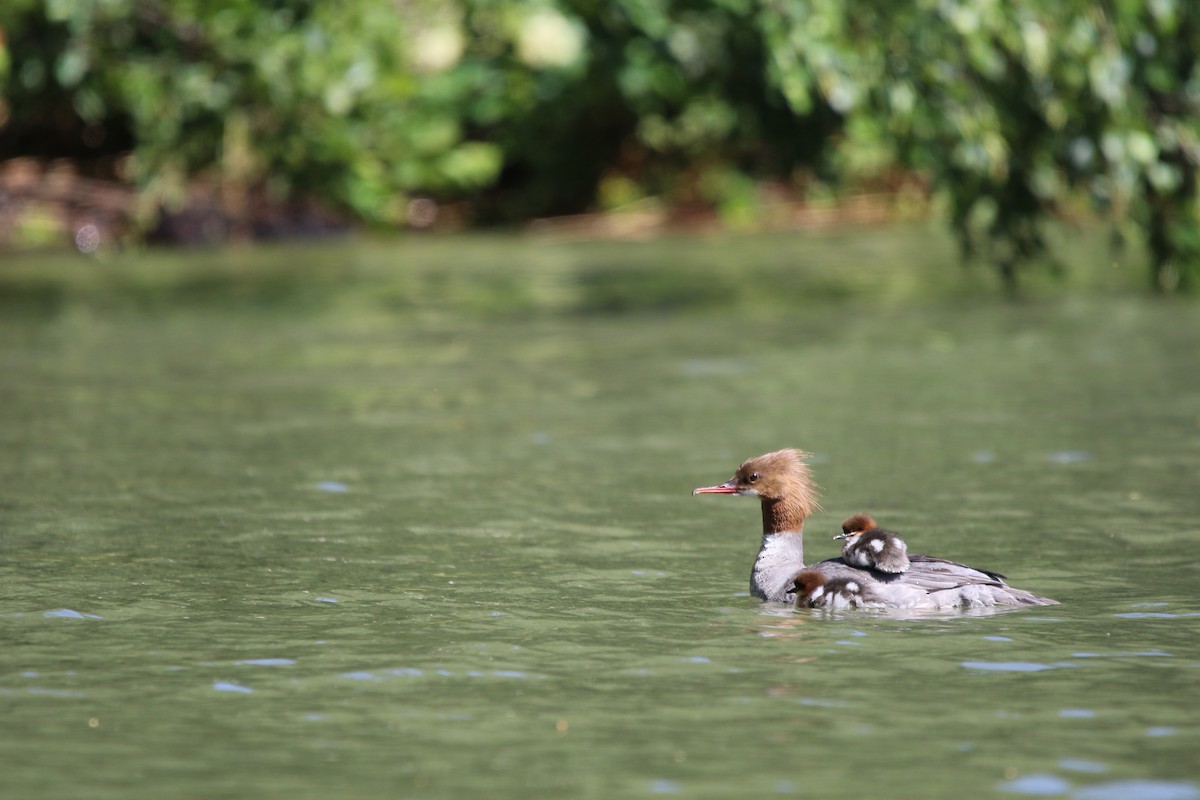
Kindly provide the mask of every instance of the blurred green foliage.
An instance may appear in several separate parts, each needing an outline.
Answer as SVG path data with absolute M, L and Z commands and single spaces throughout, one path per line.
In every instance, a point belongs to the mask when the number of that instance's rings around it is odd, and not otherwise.
M 262 2 L 239 0 L 7 0 L 0 13 L 0 145 L 8 154 L 79 155 L 130 150 L 129 174 L 144 190 L 146 213 L 181 200 L 187 181 L 198 175 L 277 197 L 318 196 L 375 223 L 404 224 L 420 196 L 451 204 L 468 220 L 491 222 L 622 205 L 657 196 L 677 207 L 710 207 L 734 224 L 754 221 L 766 185 L 807 197 L 916 183 L 942 199 L 965 252 L 994 263 L 1011 282 L 1025 262 L 1047 259 L 1046 221 L 1098 210 L 1151 253 L 1154 283 L 1164 289 L 1200 285 L 1200 215 L 1196 175 L 1200 149 L 1200 6 L 1181 0 L 933 0 L 838 2 L 834 0 L 538 0 L 370 0 Z

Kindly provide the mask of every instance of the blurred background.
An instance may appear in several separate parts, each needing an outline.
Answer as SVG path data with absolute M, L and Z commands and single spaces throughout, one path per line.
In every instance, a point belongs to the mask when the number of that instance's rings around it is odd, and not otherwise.
M 1130 265 L 1161 291 L 1190 287 L 1200 279 L 1196 169 L 1200 155 L 1200 11 L 1191 3 L 934 0 L 864 3 L 634 0 L 565 2 L 390 0 L 264 3 L 139 0 L 7 0 L 0 9 L 0 245 L 8 249 L 70 244 L 87 253 L 142 242 L 214 243 L 330 235 L 363 228 L 456 230 L 486 226 L 525 226 L 586 236 L 627 236 L 717 228 L 751 232 L 930 218 L 946 223 L 964 254 L 992 266 L 1010 287 L 1027 265 L 1063 266 L 1047 228 L 1056 223 L 1097 226 L 1136 252 Z

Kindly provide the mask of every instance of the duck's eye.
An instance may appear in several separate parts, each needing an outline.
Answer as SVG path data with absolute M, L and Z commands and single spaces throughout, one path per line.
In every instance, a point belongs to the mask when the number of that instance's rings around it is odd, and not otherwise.
M 750 473 L 747 477 L 747 483 L 754 483 L 758 481 L 760 476 L 757 472 L 753 472 L 755 473 Z

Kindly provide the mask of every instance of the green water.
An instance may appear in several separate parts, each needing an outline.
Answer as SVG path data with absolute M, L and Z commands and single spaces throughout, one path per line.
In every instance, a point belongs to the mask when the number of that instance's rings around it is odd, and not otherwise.
M 1104 276 L 1083 288 L 1039 288 L 1023 303 L 989 295 L 986 276 L 956 273 L 948 243 L 923 231 L 612 245 L 496 241 L 377 243 L 279 251 L 123 257 L 99 264 L 28 257 L 2 267 L 0 330 L 0 558 L 0 796 L 17 798 L 466 797 L 1067 797 L 1097 800 L 1200 798 L 1200 567 L 1200 306 L 1115 290 Z M 1060 607 L 913 619 L 866 612 L 829 615 L 765 606 L 747 597 L 747 578 L 758 540 L 758 508 L 742 498 L 689 496 L 691 488 L 726 480 L 741 459 L 785 445 L 812 450 L 825 510 L 809 523 L 809 557 L 830 557 L 841 517 L 868 509 L 914 549 L 1006 572 L 1015 585 L 1061 599 Z

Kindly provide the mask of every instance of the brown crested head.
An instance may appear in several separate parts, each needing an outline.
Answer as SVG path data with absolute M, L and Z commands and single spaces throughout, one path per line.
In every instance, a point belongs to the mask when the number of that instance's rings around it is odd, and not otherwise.
M 815 506 L 815 493 L 808 467 L 804 460 L 810 454 L 794 449 L 783 449 L 748 459 L 740 465 L 734 476 L 734 480 L 749 493 L 770 500 L 802 499 L 805 505 Z
M 804 460 L 809 454 L 795 449 L 783 449 L 748 459 L 740 465 L 731 479 L 720 485 L 695 489 L 693 494 L 712 493 L 753 495 L 767 500 L 784 500 L 803 499 L 808 506 L 815 507 L 815 488 L 812 483 L 808 467 Z
M 722 484 L 694 489 L 693 494 L 737 494 L 759 497 L 763 510 L 764 533 L 788 531 L 801 531 L 804 519 L 819 508 L 816 489 L 804 460 L 808 453 L 795 449 L 783 449 L 748 459 L 740 465 L 732 478 Z
M 841 527 L 844 534 L 852 534 L 859 533 L 876 528 L 876 522 L 870 514 L 864 513 L 858 513 L 848 518 L 842 522 Z
M 812 594 L 817 588 L 826 584 L 828 580 L 826 576 L 818 570 L 812 569 L 807 569 L 799 572 L 795 577 L 793 582 L 792 591 L 802 598 L 806 598 Z

